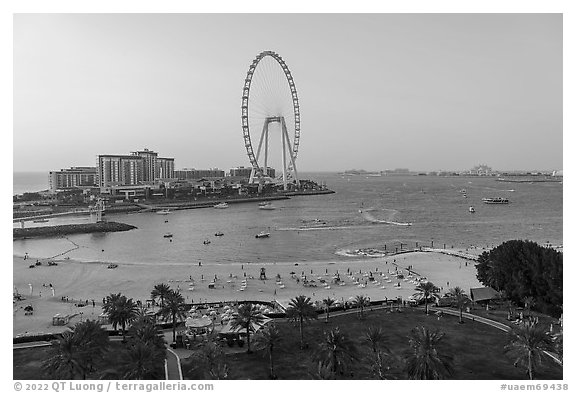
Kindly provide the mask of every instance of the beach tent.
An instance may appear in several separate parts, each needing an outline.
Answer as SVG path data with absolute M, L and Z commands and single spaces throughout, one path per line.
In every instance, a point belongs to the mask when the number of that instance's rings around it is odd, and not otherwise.
M 188 317 L 185 322 L 185 324 L 186 328 L 193 329 L 199 329 L 208 327 L 212 324 L 212 320 L 208 317 L 207 316 L 203 316 L 199 318 L 192 317 Z

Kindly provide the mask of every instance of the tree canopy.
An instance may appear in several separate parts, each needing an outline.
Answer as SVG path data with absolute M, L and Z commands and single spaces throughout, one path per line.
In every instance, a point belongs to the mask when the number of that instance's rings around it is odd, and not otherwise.
M 523 299 L 530 297 L 534 298 L 535 309 L 556 316 L 561 314 L 562 307 L 563 285 L 562 276 L 563 254 L 553 249 L 543 247 L 532 241 L 512 240 L 504 243 L 488 252 L 484 252 L 479 258 L 476 266 L 477 270 L 477 277 L 480 282 L 499 291 L 504 291 L 507 297 L 517 304 L 524 304 Z

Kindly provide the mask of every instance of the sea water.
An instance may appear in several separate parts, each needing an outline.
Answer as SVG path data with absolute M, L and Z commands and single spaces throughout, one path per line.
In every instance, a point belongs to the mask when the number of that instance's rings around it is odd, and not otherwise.
M 34 192 L 46 190 L 49 188 L 49 177 L 48 173 L 44 172 L 13 172 L 13 195 L 22 194 L 26 192 Z
M 195 209 L 174 211 L 170 214 L 140 213 L 107 215 L 107 220 L 127 223 L 139 228 L 126 232 L 71 235 L 65 238 L 14 240 L 13 245 L 14 254 L 40 258 L 58 256 L 89 262 L 112 262 L 120 264 L 179 264 L 188 265 L 207 264 L 304 262 L 349 260 L 346 251 L 362 248 L 375 248 L 388 251 L 432 245 L 437 248 L 491 247 L 512 239 L 525 239 L 557 245 L 562 244 L 562 183 L 512 183 L 498 182 L 491 177 L 381 176 L 343 176 L 333 173 L 313 173 L 300 176 L 326 183 L 336 194 L 292 197 L 288 200 L 273 201 L 276 210 L 260 210 L 257 203 L 230 204 L 228 209 Z M 485 197 L 505 197 L 511 201 L 506 205 L 488 205 L 481 202 Z M 70 223 L 70 218 L 50 219 L 49 225 Z M 270 238 L 256 239 L 255 235 L 262 231 L 271 232 Z M 73 222 L 89 222 L 89 217 L 79 217 Z M 469 213 L 469 206 L 475 206 L 476 213 Z M 225 235 L 217 238 L 214 233 L 222 231 Z M 170 232 L 173 238 L 164 238 Z

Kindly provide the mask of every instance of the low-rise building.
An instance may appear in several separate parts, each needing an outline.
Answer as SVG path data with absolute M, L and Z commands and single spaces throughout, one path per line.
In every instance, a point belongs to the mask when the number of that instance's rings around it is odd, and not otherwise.
M 180 180 L 188 180 L 206 178 L 221 178 L 225 177 L 225 171 L 217 168 L 207 169 L 193 169 L 195 168 L 189 169 L 185 168 L 183 169 L 174 171 L 174 177 Z
M 53 171 L 49 172 L 49 177 L 50 189 L 53 194 L 60 190 L 67 190 L 82 187 L 94 187 L 97 183 L 97 174 L 98 172 L 96 167 L 72 167 L 68 169 L 62 169 L 59 171 Z

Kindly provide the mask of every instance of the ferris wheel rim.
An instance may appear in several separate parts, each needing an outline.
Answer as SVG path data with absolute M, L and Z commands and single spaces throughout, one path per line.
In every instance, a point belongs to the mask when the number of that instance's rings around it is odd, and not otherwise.
M 299 102 L 294 80 L 290 71 L 287 65 L 280 55 L 273 51 L 264 51 L 257 55 L 250 66 L 246 76 L 243 90 L 241 110 L 242 112 L 242 125 L 244 142 L 252 167 L 257 171 L 260 167 L 256 158 L 252 144 L 250 133 L 250 127 L 248 118 L 248 114 L 250 89 L 254 73 L 258 65 L 262 59 L 268 56 L 272 57 L 280 65 L 288 83 L 292 98 L 292 102 L 294 117 L 294 138 L 292 146 L 292 154 L 295 161 L 298 153 L 300 137 L 300 109 Z

